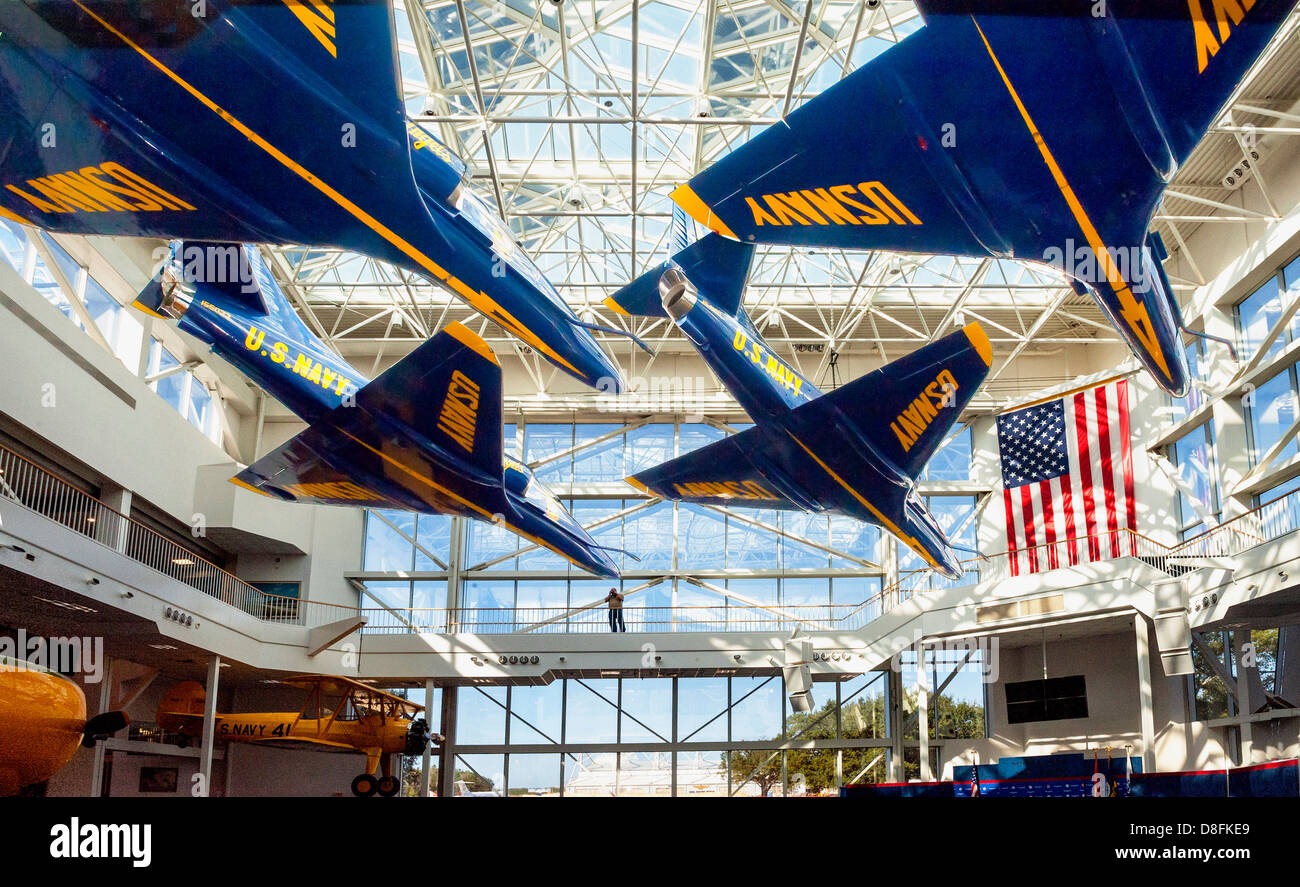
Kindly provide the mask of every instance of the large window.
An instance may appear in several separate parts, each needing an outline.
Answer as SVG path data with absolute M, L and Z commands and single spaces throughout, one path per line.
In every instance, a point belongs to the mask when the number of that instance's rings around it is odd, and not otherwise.
M 1252 465 L 1259 465 L 1272 448 L 1280 442 L 1295 423 L 1297 415 L 1297 392 L 1296 369 L 1291 365 L 1243 396 L 1243 404 L 1247 416 L 1250 433 L 1250 453 Z M 1294 433 L 1281 444 L 1270 463 L 1297 454 L 1297 446 Z
M 1181 398 L 1170 398 L 1173 408 L 1172 423 L 1178 423 L 1205 404 L 1205 396 L 1195 382 L 1202 379 L 1206 367 L 1205 344 L 1204 340 L 1198 337 L 1187 344 L 1184 349 L 1188 362 L 1191 377 L 1193 383 L 1187 395 Z
M 538 477 L 560 491 L 561 501 L 598 544 L 605 546 L 626 577 L 618 586 L 629 596 L 624 614 L 629 631 L 788 630 L 798 623 L 823 628 L 851 616 L 861 622 L 880 614 L 887 539 L 878 526 L 849 518 L 770 509 L 722 508 L 638 498 L 621 478 L 723 438 L 729 430 L 704 422 L 622 425 L 611 423 L 533 423 L 505 426 L 506 443 L 517 440 Z M 448 591 L 447 601 L 461 612 L 447 622 L 449 630 L 507 632 L 526 625 L 543 632 L 601 630 L 604 614 L 598 609 L 567 613 L 600 601 L 612 583 L 590 577 L 559 556 L 521 538 L 503 526 L 466 519 L 458 562 L 461 585 Z M 390 574 L 411 596 L 409 572 L 444 580 L 453 565 L 450 518 L 374 509 L 367 516 L 363 570 Z M 975 495 L 932 495 L 926 502 L 956 546 L 972 550 L 978 546 Z M 926 482 L 958 481 L 970 478 L 972 436 L 966 428 L 956 432 L 930 463 Z M 902 550 L 902 571 L 923 567 L 914 554 Z M 728 429 L 738 431 L 752 426 L 734 423 Z M 382 585 L 384 576 L 367 582 Z M 978 581 L 974 571 L 964 581 Z
M 1187 539 L 1207 530 L 1202 510 L 1217 521 L 1220 508 L 1217 475 L 1214 463 L 1214 439 L 1211 424 L 1207 422 L 1170 445 L 1168 456 L 1182 482 L 1177 494 L 1177 515 L 1181 539 Z M 1200 509 L 1189 499 L 1183 487 L 1200 502 Z
M 1300 295 L 1300 256 L 1273 275 L 1262 285 L 1235 306 L 1235 315 L 1242 360 L 1249 360 L 1254 356 L 1289 305 Z M 1300 328 L 1300 313 L 1297 313 L 1268 348 L 1267 355 L 1271 355 L 1281 350 L 1294 339 Z
M 83 316 L 74 306 L 74 299 L 81 305 L 99 337 L 114 355 L 133 373 L 138 373 L 146 333 L 144 326 L 46 232 L 31 232 L 11 222 L 0 220 L 0 253 L 30 285 L 80 329 L 87 330 Z M 195 377 L 192 367 L 186 367 L 157 340 L 150 339 L 146 372 L 151 388 L 214 443 L 220 443 L 222 434 L 219 403 L 205 384 Z M 53 269 L 43 258 L 48 255 L 53 259 Z
M 545 687 L 460 687 L 455 742 L 457 776 L 467 789 L 516 796 L 665 796 L 673 793 L 674 770 L 677 796 L 743 796 L 836 793 L 841 782 L 884 781 L 888 772 L 887 673 L 869 672 L 840 681 L 815 684 L 816 708 L 808 713 L 791 712 L 780 675 L 657 678 L 588 677 L 560 679 Z M 936 753 L 949 738 L 956 746 L 984 733 L 981 692 L 952 681 L 931 705 L 938 718 L 931 724 Z M 777 744 L 791 738 L 811 747 L 782 751 Z M 951 666 L 940 664 L 937 676 L 942 680 Z

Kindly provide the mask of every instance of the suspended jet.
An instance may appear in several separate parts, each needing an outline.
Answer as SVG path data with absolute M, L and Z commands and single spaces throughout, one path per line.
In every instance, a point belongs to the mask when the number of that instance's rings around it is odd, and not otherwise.
M 1187 393 L 1190 373 L 1178 331 L 1187 331 L 1162 263 L 1167 251 L 1151 224 L 1166 187 L 1295 6 L 1297 0 L 1067 0 L 916 0 L 926 25 L 678 188 L 672 199 L 704 226 L 744 242 L 1011 258 L 1049 263 L 1061 269 L 1077 293 L 1090 293 L 1158 385 L 1177 397 Z
M 391 755 L 397 753 L 415 756 L 423 754 L 430 741 L 441 742 L 443 737 L 429 733 L 422 706 L 395 695 L 340 676 L 302 675 L 283 679 L 279 682 L 308 692 L 301 709 L 293 712 L 236 713 L 217 714 L 212 733 L 218 742 L 246 742 L 270 747 L 303 748 L 331 752 L 360 752 L 366 756 L 365 771 L 353 779 L 351 789 L 356 796 L 395 796 L 400 788 L 399 779 L 391 773 Z M 187 680 L 172 687 L 158 704 L 155 721 L 164 730 L 180 734 L 182 747 L 202 735 L 206 693 L 202 684 Z
M 990 342 L 976 323 L 825 394 L 774 354 L 740 305 L 754 247 L 711 233 L 615 293 L 605 304 L 621 314 L 669 318 L 683 333 L 751 418 L 756 426 L 625 479 L 629 484 L 651 495 L 674 501 L 845 515 L 885 528 L 915 552 L 928 567 L 956 580 L 963 570 L 940 525 L 916 493 L 916 480 L 986 376 L 993 360 Z
M 180 330 L 199 339 L 308 423 L 309 427 L 232 478 L 233 482 L 254 492 L 290 501 L 451 514 L 496 523 L 597 575 L 613 579 L 620 574 L 613 561 L 525 465 L 503 454 L 502 377 L 499 361 L 485 341 L 460 323 L 452 323 L 371 382 L 326 346 L 295 313 L 259 251 L 251 245 L 176 243 L 166 267 L 137 297 L 134 306 L 160 318 L 175 320 Z
M 13 0 L 0 6 L 0 216 L 57 232 L 336 247 L 384 260 L 442 286 L 569 375 L 604 391 L 621 385 L 618 367 L 552 285 L 526 255 L 506 226 L 467 185 L 466 164 L 405 116 L 399 81 L 393 13 L 388 0 L 201 0 Z

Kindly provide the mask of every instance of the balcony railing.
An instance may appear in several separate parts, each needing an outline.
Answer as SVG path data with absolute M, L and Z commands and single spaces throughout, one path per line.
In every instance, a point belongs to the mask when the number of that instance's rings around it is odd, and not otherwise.
M 268 594 L 239 579 L 198 554 L 125 515 L 9 449 L 0 446 L 0 495 L 186 585 L 264 621 L 293 625 L 307 625 L 308 612 L 321 623 L 341 618 L 353 612 L 352 608 L 335 608 L 344 611 L 334 615 L 313 612 L 327 605 L 303 603 L 296 599 Z
M 367 618 L 366 634 L 451 633 L 601 633 L 610 631 L 606 606 L 599 602 L 576 608 L 469 608 L 447 609 L 358 608 L 272 595 L 253 587 L 193 551 L 134 520 L 7 448 L 0 447 L 0 495 L 157 571 L 268 623 L 307 626 L 321 625 L 359 614 Z M 1300 489 L 1269 502 L 1175 546 L 1167 546 L 1131 530 L 1121 530 L 1036 545 L 1027 549 L 967 560 L 963 577 L 954 581 L 927 570 L 911 572 L 858 605 L 778 605 L 730 601 L 708 606 L 650 607 L 624 606 L 623 617 L 627 632 L 786 632 L 798 626 L 807 630 L 858 630 L 915 594 L 967 586 L 1099 560 L 1133 557 L 1171 575 L 1180 575 L 1211 558 L 1225 558 L 1300 529 Z

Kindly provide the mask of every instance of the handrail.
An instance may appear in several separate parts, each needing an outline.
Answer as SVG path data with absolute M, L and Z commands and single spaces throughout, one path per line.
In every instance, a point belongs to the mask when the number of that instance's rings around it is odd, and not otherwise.
M 1128 544 L 1119 543 L 1120 550 L 1127 549 L 1131 556 L 1153 561 L 1163 570 L 1171 559 L 1187 559 L 1230 556 L 1289 532 L 1300 529 L 1300 489 L 1281 495 L 1173 546 L 1165 545 L 1137 531 L 1125 528 L 1041 543 L 1016 550 L 1014 554 L 1037 557 L 1044 552 L 1066 552 L 1066 546 L 1077 546 L 1092 542 L 1103 543 L 1114 551 L 1114 540 L 1127 539 Z M 994 554 L 960 561 L 966 572 L 961 580 L 949 580 L 927 569 L 909 572 L 864 602 L 863 606 L 881 601 L 899 602 L 916 590 L 909 585 L 921 578 L 931 577 L 932 589 L 961 587 L 973 572 L 980 581 L 1009 577 L 1010 552 L 999 552 Z M 1253 525 L 1260 518 L 1273 525 L 1266 528 Z M 1071 558 L 1057 555 L 1056 562 L 1070 564 Z M 1213 542 L 1227 538 L 1230 542 L 1214 547 Z M 991 570 L 978 567 L 982 563 L 995 565 Z
M 322 624 L 355 615 L 368 616 L 367 633 L 492 631 L 518 631 L 525 625 L 535 632 L 595 632 L 608 630 L 604 609 L 543 608 L 367 609 L 348 605 L 300 600 L 261 591 L 196 553 L 117 510 L 7 447 L 0 446 L 0 495 L 145 565 L 263 621 L 302 626 Z M 725 601 L 718 604 L 671 607 L 624 607 L 624 619 L 639 631 L 784 631 L 798 624 L 818 623 L 845 630 L 858 629 L 915 593 L 966 586 L 1010 576 L 1010 551 L 963 561 L 964 575 L 955 581 L 928 570 L 911 571 L 859 604 L 782 605 L 779 611 L 766 606 Z M 1092 545 L 1112 557 L 1136 557 L 1168 572 L 1191 568 L 1191 561 L 1212 557 L 1230 557 L 1260 543 L 1300 529 L 1300 489 L 1281 495 L 1176 545 L 1167 546 L 1131 529 L 1119 529 L 1036 544 L 1013 553 L 1045 559 L 1049 569 L 1081 561 L 1069 551 Z
M 117 510 L 7 447 L 0 446 L 0 495 L 157 571 L 261 620 L 281 624 L 304 625 L 308 602 L 265 592 L 252 586 L 198 554 Z

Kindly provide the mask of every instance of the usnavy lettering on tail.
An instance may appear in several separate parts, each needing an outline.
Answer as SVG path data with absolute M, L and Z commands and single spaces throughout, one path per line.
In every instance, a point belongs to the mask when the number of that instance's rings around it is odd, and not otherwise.
M 346 377 L 300 351 L 291 365 L 288 361 L 288 346 L 281 342 L 275 341 L 268 343 L 265 338 L 265 331 L 251 324 L 243 345 L 250 351 L 257 351 L 272 362 L 287 367 L 296 374 L 327 389 L 334 388 L 335 393 L 341 396 L 358 390 L 356 384 Z
M 80 169 L 27 180 L 25 185 L 45 196 L 39 197 L 13 184 L 6 185 L 7 189 L 21 197 L 42 213 L 53 214 L 84 212 L 154 212 L 166 210 L 195 211 L 195 207 L 123 166 L 112 161 Z
M 334 41 L 336 34 L 334 10 L 330 4 L 333 0 L 311 0 L 310 6 L 303 0 L 282 0 L 308 30 L 315 39 L 329 52 L 332 57 L 337 58 L 337 49 Z
M 454 370 L 447 394 L 443 403 L 437 426 L 461 446 L 467 452 L 473 452 L 480 386 L 466 376 L 459 370 Z
M 752 197 L 746 197 L 756 226 L 771 225 L 781 226 L 796 225 L 880 225 L 885 224 L 908 225 L 922 225 L 922 221 L 880 181 L 862 182 L 856 187 L 847 185 L 761 195 L 765 207 Z M 868 205 L 850 195 L 856 194 L 867 199 L 872 205 Z
M 786 387 L 799 394 L 804 380 L 796 374 L 794 370 L 773 355 L 767 352 L 757 343 L 749 343 L 746 333 L 738 328 L 733 338 L 733 348 L 739 352 L 748 356 L 754 363 L 764 367 L 767 373 Z
M 131 859 L 133 866 L 139 868 L 148 867 L 151 862 L 151 824 L 81 824 L 77 817 L 72 817 L 68 825 L 58 824 L 51 827 L 50 856 L 55 859 L 93 859 L 114 858 Z
M 897 416 L 891 427 L 905 453 L 912 447 L 933 421 L 940 409 L 953 406 L 958 385 L 952 372 L 946 369 L 939 372 L 937 376 L 905 410 Z
M 1218 40 L 1205 15 L 1204 0 L 1188 0 L 1197 55 L 1198 74 L 1204 72 L 1208 65 L 1210 58 L 1217 54 L 1221 46 L 1232 34 L 1231 26 L 1240 24 L 1246 12 L 1253 8 L 1255 0 L 1211 0 L 1212 13 L 1211 18 L 1217 24 Z

